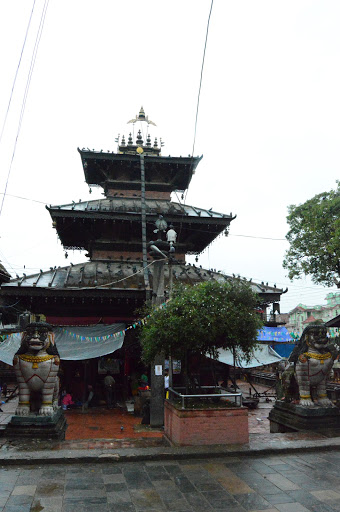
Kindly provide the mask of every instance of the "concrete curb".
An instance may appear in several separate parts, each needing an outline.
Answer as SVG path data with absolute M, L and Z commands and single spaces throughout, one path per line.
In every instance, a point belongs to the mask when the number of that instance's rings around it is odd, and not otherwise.
M 58 464 L 101 463 L 119 463 L 143 461 L 156 461 L 183 460 L 228 457 L 263 456 L 307 452 L 315 452 L 325 450 L 340 450 L 340 438 L 333 438 L 315 441 L 287 441 L 275 443 L 275 446 L 264 446 L 252 447 L 248 445 L 242 446 L 226 446 L 216 445 L 201 447 L 183 447 L 127 448 L 115 450 L 103 450 L 99 449 L 87 450 L 62 450 L 54 451 L 44 450 L 32 452 L 17 451 L 5 445 L 0 449 L 0 465 L 5 466 Z

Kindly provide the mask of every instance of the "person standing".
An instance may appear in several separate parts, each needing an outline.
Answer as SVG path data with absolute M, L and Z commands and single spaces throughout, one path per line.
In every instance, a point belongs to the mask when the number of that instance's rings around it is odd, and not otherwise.
M 168 392 L 169 384 L 169 374 L 168 370 L 165 370 L 164 377 L 164 384 L 165 398 L 168 399 L 169 397 L 169 390 Z
M 113 400 L 115 384 L 115 381 L 111 374 L 108 372 L 104 380 L 105 393 L 106 397 L 107 408 L 110 409 L 113 407 Z

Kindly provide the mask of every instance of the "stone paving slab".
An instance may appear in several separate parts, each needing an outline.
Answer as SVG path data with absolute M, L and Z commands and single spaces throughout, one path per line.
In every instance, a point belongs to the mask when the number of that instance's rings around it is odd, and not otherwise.
M 259 464 L 253 469 L 263 476 L 280 473 L 284 477 L 286 470 L 291 471 L 290 466 L 282 463 L 279 457 L 283 453 L 302 453 L 313 452 L 313 457 L 317 457 L 316 452 L 326 449 L 331 450 L 340 450 L 340 432 L 329 430 L 321 432 L 302 432 L 279 434 L 269 434 L 269 424 L 266 417 L 272 404 L 265 402 L 250 415 L 250 423 L 251 431 L 249 444 L 243 445 L 223 445 L 191 447 L 171 447 L 162 437 L 162 432 L 145 429 L 134 433 L 132 438 L 126 437 L 133 428 L 124 423 L 125 429 L 121 435 L 120 427 L 121 423 L 116 415 L 112 416 L 116 421 L 115 432 L 119 430 L 119 437 L 83 439 L 77 438 L 73 429 L 74 438 L 68 441 L 40 442 L 35 440 L 22 442 L 18 441 L 9 441 L 0 436 L 0 464 L 12 466 L 18 463 L 23 465 L 46 464 L 58 464 L 62 462 L 66 464 L 104 462 L 155 461 L 178 459 L 191 459 L 228 456 L 228 460 L 232 460 L 232 456 L 243 457 L 250 455 L 271 455 L 270 464 Z M 105 411 L 94 418 L 97 422 L 102 420 L 104 433 L 111 411 Z M 14 412 L 15 400 L 11 401 L 3 406 L 6 410 L 0 417 Z M 303 484 L 311 490 L 317 490 L 308 479 Z M 267 479 L 266 486 L 270 491 L 270 479 Z M 82 417 L 79 412 L 73 415 L 78 417 L 78 422 Z M 220 478 L 222 484 L 223 476 L 215 475 L 217 479 Z M 119 416 L 127 421 L 130 417 Z M 89 418 L 89 429 L 93 424 Z M 275 469 L 276 461 L 279 467 Z M 1 482 L 0 484 L 0 499 L 1 497 Z
M 106 462 L 102 464 L 70 464 L 22 466 L 0 466 L 0 483 L 5 483 L 6 491 L 0 491 L 0 512 L 72 512 L 76 510 L 96 512 L 144 512 L 149 511 L 208 512 L 335 512 L 340 510 L 340 475 L 335 482 L 333 478 L 337 474 L 340 462 L 340 453 L 322 450 L 317 453 L 317 463 L 313 465 L 311 455 L 307 453 L 254 456 L 234 456 L 189 460 L 118 462 Z M 303 484 L 305 475 L 314 484 L 315 490 L 304 489 L 296 475 L 301 475 Z M 258 483 L 268 481 L 269 487 Z M 270 487 L 271 492 L 266 494 Z
M 308 432 L 305 437 L 300 433 L 295 434 L 273 434 L 269 444 L 266 436 L 254 435 L 249 444 L 243 445 L 218 445 L 191 447 L 152 446 L 141 448 L 136 447 L 112 448 L 105 447 L 89 449 L 53 449 L 53 444 L 50 449 L 45 443 L 42 449 L 37 449 L 35 442 L 31 447 L 26 443 L 24 447 L 21 443 L 4 444 L 0 449 L 0 464 L 12 466 L 19 463 L 23 465 L 48 464 L 72 464 L 77 462 L 94 463 L 141 461 L 155 461 L 160 460 L 210 458 L 223 456 L 234 457 L 245 457 L 251 455 L 271 455 L 272 464 L 267 467 L 260 466 L 258 473 L 262 474 L 265 470 L 264 476 L 269 476 L 272 471 L 277 472 L 275 466 L 275 457 L 280 458 L 281 454 L 295 454 L 331 450 L 335 451 L 340 450 L 340 438 L 329 438 L 321 435 L 311 436 Z M 288 467 L 279 462 L 279 471 L 284 472 Z

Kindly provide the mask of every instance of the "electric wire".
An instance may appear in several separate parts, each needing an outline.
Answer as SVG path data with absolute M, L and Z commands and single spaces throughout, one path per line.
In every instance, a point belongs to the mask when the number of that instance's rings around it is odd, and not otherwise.
M 0 305 L 0 309 L 13 308 L 18 309 L 14 307 L 22 300 L 20 298 L 18 301 L 11 305 L 1 306 Z
M 311 286 L 304 286 L 296 285 L 292 283 L 283 282 L 277 281 L 277 285 L 278 284 L 282 286 L 289 286 L 291 291 L 291 287 L 296 288 L 296 289 L 289 293 L 289 299 L 294 301 L 294 297 L 299 297 L 302 301 L 305 294 L 309 298 L 315 296 L 319 297 L 322 292 L 329 293 L 334 293 L 338 290 L 332 289 L 317 290 Z M 126 280 L 142 272 L 143 267 L 136 272 L 130 275 L 118 280 L 107 283 L 103 285 L 92 287 L 86 287 L 76 288 L 79 289 L 100 288 L 113 285 Z M 255 282 L 254 280 L 251 281 L 255 284 L 259 284 L 261 278 L 255 278 Z M 222 271 L 227 275 L 232 275 L 226 271 Z M 154 261 L 147 265 L 149 266 L 153 265 Z M 26 277 L 35 277 L 31 275 Z M 201 270 L 207 270 L 206 268 Z
M 10 194 L 6 193 L 7 197 L 11 197 L 23 200 L 34 202 L 46 205 L 48 203 L 46 202 L 45 202 L 37 200 L 24 197 Z M 0 195 L 4 195 L 4 193 L 2 192 L 0 192 Z
M 0 254 L 2 261 L 3 259 L 7 267 L 9 267 L 12 271 L 13 273 L 14 271 L 14 270 L 11 264 L 0 250 Z
M 199 106 L 201 90 L 202 83 L 205 58 L 207 43 L 209 31 L 210 20 L 213 6 L 213 0 L 211 2 L 211 3 L 207 24 L 205 41 L 202 61 L 200 78 L 198 95 L 197 102 L 196 113 L 194 129 L 194 135 L 192 152 L 192 156 L 193 158 L 195 145 L 198 118 Z
M 238 234 L 234 234 L 228 233 L 227 237 L 232 236 L 259 239 L 278 241 L 283 241 L 287 242 L 287 238 L 281 238 L 267 237 L 250 235 Z M 11 197 L 23 200 L 30 201 L 45 205 L 49 203 L 47 202 L 41 201 L 21 196 L 11 195 L 13 194 L 7 194 L 8 197 Z M 210 230 L 206 230 L 198 229 L 196 227 L 195 231 L 209 233 L 219 235 L 217 234 L 221 234 L 223 230 L 214 233 Z M 182 207 L 185 204 L 181 202 L 181 201 L 178 196 L 177 191 L 175 191 L 179 203 Z M 147 224 L 154 224 L 151 222 L 147 222 Z M 0 196 L 4 194 L 0 192 Z M 64 228 L 67 229 L 69 228 Z
M 27 100 L 30 85 L 35 63 L 40 41 L 44 25 L 47 10 L 48 6 L 49 0 L 45 0 L 41 16 L 36 38 L 31 59 L 31 61 L 27 79 L 21 109 L 17 132 L 14 145 L 13 150 L 6 181 L 5 188 L 2 199 L 0 210 L 0 218 L 2 213 L 3 209 L 4 202 L 6 195 L 10 176 L 14 159 L 16 153 L 16 149 L 20 133 Z
M 194 134 L 193 149 L 192 154 L 194 153 L 194 149 L 196 137 L 197 124 L 198 116 L 200 95 L 202 82 L 204 64 L 205 56 L 209 26 L 210 20 L 213 4 L 213 0 L 212 0 L 208 19 L 206 37 L 202 64 L 200 81 L 198 97 L 196 113 L 195 126 Z M 258 239 L 262 239 L 284 241 L 288 241 L 285 239 L 274 238 L 268 237 L 260 237 L 245 235 L 230 234 L 227 236 L 234 236 L 251 238 Z M 43 202 L 17 196 L 12 196 L 18 198 L 32 201 L 37 202 L 43 204 L 47 204 Z M 211 231 L 199 230 L 195 230 L 197 231 L 211 233 Z M 27 94 L 25 98 L 25 102 L 26 104 Z M 317 290 L 313 293 L 319 293 Z M 40 42 L 41 32 L 40 34 L 39 40 Z M 34 59 L 33 65 L 34 67 L 35 57 Z M 20 124 L 21 126 L 22 116 L 21 118 Z M 1 207 L 0 213 L 1 215 L 2 205 Z M 6 192 L 3 194 L 5 196 Z M 45 14 L 46 16 L 46 9 Z M 31 74 L 30 77 L 31 80 Z
M 205 59 L 209 30 L 211 14 L 212 13 L 213 3 L 214 0 L 211 0 L 211 3 L 207 22 L 206 31 L 206 35 L 205 40 L 202 60 L 200 77 L 198 93 L 196 109 L 196 114 L 195 118 L 194 131 L 193 143 L 191 159 L 191 167 L 194 158 L 194 154 L 196 138 L 198 119 L 199 107 L 201 91 L 202 84 Z M 184 194 L 184 206 L 185 204 L 188 191 L 188 187 Z M 178 235 L 178 238 L 180 238 L 182 227 L 182 223 L 180 223 L 180 227 Z
M 36 0 L 34 0 L 28 23 L 26 30 L 24 41 L 22 47 L 20 56 L 16 71 L 13 82 L 9 100 L 5 116 L 3 123 L 1 132 L 0 137 L 0 145 L 2 144 L 1 143 L 6 124 L 9 111 L 11 104 L 14 91 L 18 74 L 20 67 L 23 54 L 25 47 L 28 34 L 35 6 Z

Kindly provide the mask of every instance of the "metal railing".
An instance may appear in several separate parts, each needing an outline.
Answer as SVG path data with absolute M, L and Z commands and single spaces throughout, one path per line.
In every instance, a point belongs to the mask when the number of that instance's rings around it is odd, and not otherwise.
M 273 313 L 268 314 L 264 313 L 260 313 L 260 316 L 262 320 L 265 324 L 268 323 L 274 323 L 278 325 L 284 325 L 285 323 L 282 319 L 281 315 L 276 313 L 273 314 Z
M 233 398 L 236 406 L 242 406 L 242 393 L 232 393 L 227 391 L 220 386 L 201 386 L 197 389 L 202 390 L 215 390 L 215 393 L 206 393 L 185 394 L 181 393 L 170 387 L 168 388 L 169 394 L 169 401 L 171 401 L 171 396 L 173 395 L 181 400 L 182 404 L 182 409 L 185 409 L 185 400 L 196 399 L 204 399 L 208 398 L 217 399 L 223 398 L 228 399 Z M 175 388 L 178 390 L 185 389 L 184 387 L 182 388 Z

